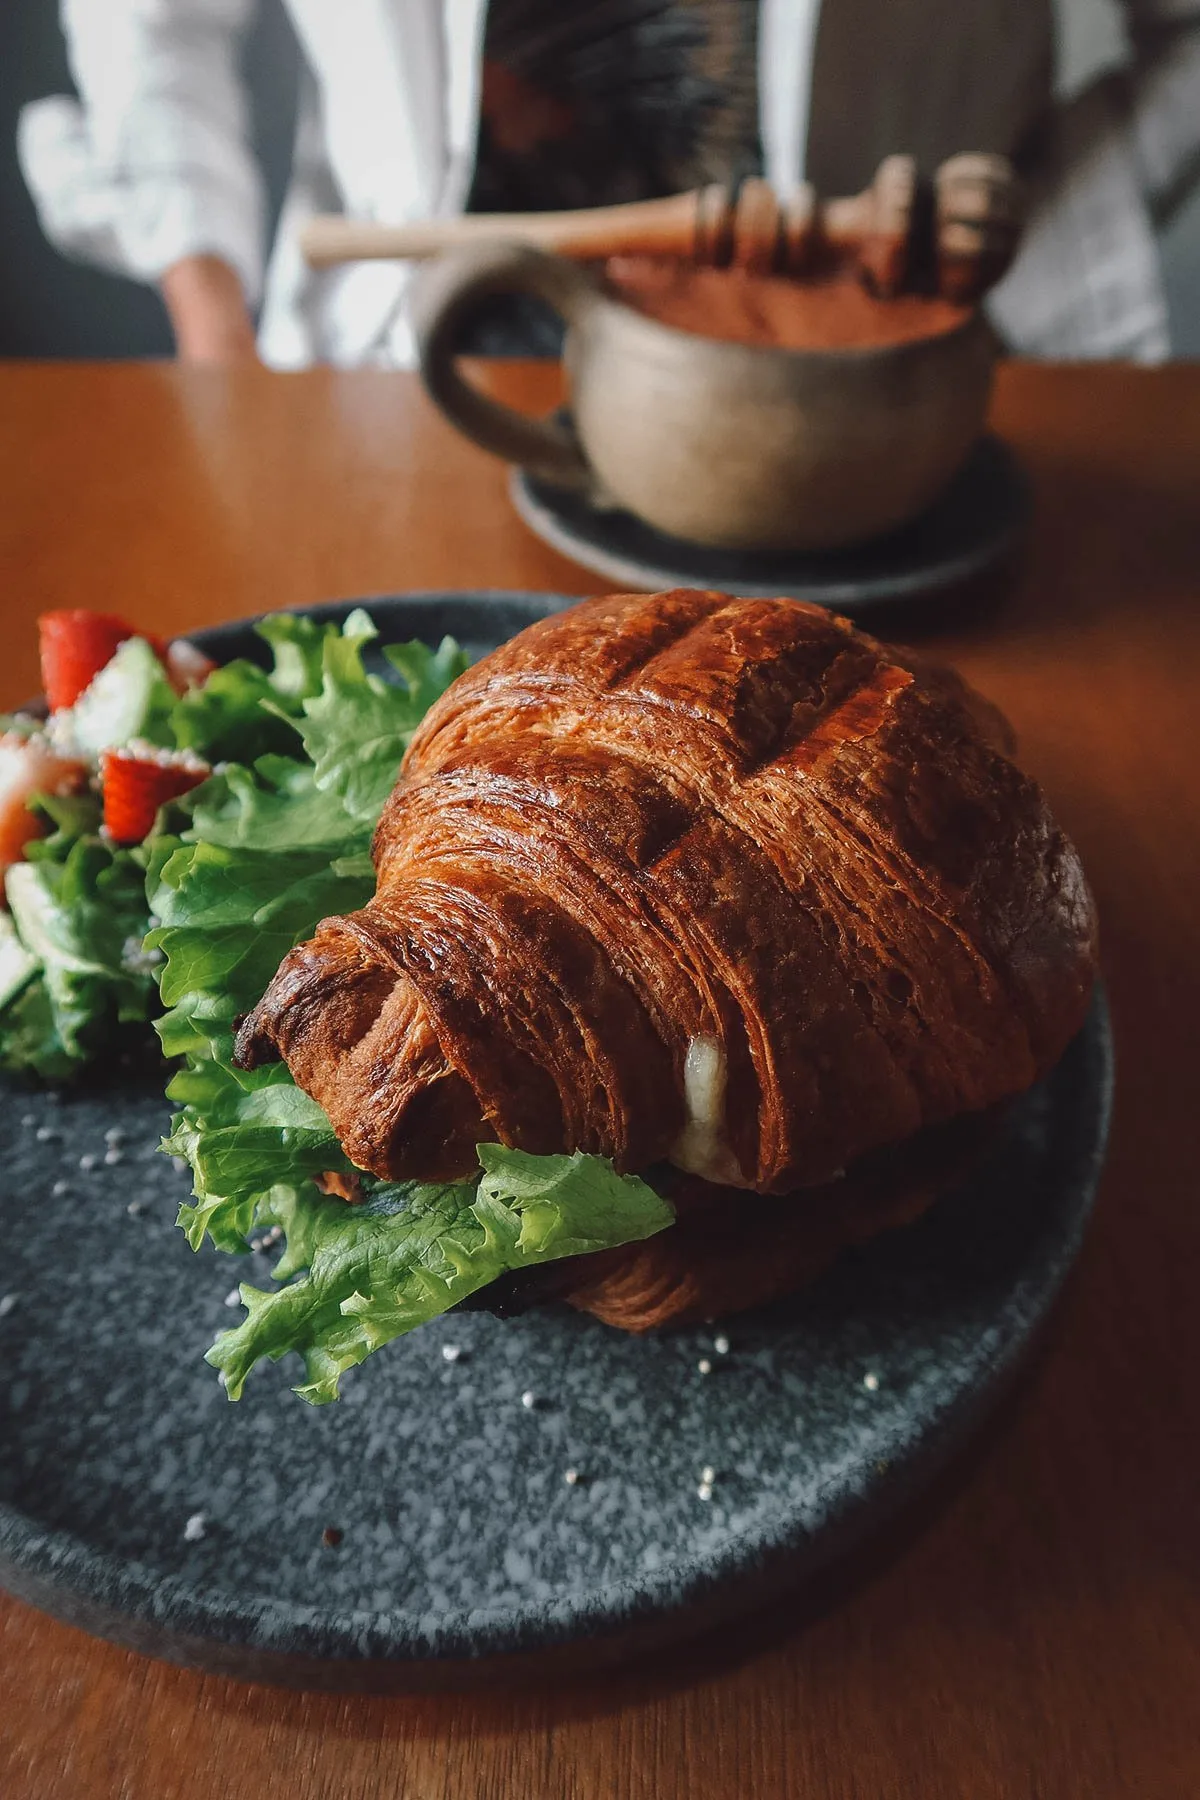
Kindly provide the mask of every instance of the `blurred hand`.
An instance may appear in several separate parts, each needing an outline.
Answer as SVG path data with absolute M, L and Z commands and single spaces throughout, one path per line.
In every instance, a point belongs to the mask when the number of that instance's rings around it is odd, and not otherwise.
M 184 257 L 165 272 L 160 285 L 175 337 L 178 357 L 183 361 L 204 365 L 223 365 L 257 361 L 254 329 L 238 275 L 229 264 L 212 254 Z

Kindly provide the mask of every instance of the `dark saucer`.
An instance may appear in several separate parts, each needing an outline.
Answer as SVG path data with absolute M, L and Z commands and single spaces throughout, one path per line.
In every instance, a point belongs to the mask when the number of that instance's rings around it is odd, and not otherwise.
M 1027 529 L 1032 505 L 1027 478 L 1013 451 L 997 437 L 982 437 L 942 496 L 916 520 L 897 531 L 863 545 L 833 552 L 758 554 L 709 548 L 665 535 L 626 511 L 598 509 L 586 496 L 559 488 L 519 468 L 513 471 L 509 489 L 516 510 L 531 530 L 558 551 L 624 589 L 652 591 L 682 586 L 724 589 L 743 595 L 790 596 L 851 612 L 883 604 L 933 596 L 990 571 L 1013 553 Z

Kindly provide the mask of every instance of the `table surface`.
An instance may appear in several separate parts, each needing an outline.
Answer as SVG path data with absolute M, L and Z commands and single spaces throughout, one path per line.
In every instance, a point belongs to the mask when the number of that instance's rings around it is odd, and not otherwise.
M 580 1686 L 520 1693 L 385 1700 L 289 1694 L 198 1676 L 126 1654 L 0 1598 L 0 1791 L 11 1800 L 110 1795 L 129 1800 L 385 1797 L 390 1800 L 674 1799 L 1003 1800 L 1182 1800 L 1200 1793 L 1200 1371 L 1197 1367 L 1196 1019 L 1200 1004 L 1200 370 L 1013 366 L 1002 370 L 993 422 L 1018 448 L 1034 476 L 1038 511 L 1027 566 L 1006 592 L 951 619 L 907 618 L 904 629 L 951 658 L 1013 717 L 1026 761 L 1079 845 L 1099 900 L 1118 1047 L 1118 1094 L 1111 1150 L 1093 1231 L 1033 1368 L 971 1454 L 889 1536 L 824 1588 L 729 1633 Z M 454 437 L 404 374 L 183 372 L 167 366 L 0 367 L 0 592 L 6 631 L 0 705 L 35 691 L 34 615 L 67 604 L 117 610 L 160 632 L 327 597 L 445 585 L 595 591 L 597 581 L 536 543 L 508 510 L 503 468 Z M 544 409 L 556 395 L 553 369 L 514 364 L 481 373 L 498 392 Z

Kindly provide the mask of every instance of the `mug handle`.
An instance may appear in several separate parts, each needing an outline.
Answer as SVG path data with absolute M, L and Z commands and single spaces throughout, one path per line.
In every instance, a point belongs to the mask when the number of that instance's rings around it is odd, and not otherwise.
M 547 301 L 569 325 L 580 322 L 601 297 L 593 283 L 575 263 L 514 241 L 475 245 L 441 257 L 424 268 L 412 291 L 412 315 L 421 377 L 428 394 L 450 422 L 481 447 L 559 485 L 579 489 L 592 486 L 593 475 L 568 424 L 555 417 L 536 420 L 490 398 L 465 381 L 456 367 L 454 348 L 462 322 L 481 300 L 495 295 L 530 293 Z

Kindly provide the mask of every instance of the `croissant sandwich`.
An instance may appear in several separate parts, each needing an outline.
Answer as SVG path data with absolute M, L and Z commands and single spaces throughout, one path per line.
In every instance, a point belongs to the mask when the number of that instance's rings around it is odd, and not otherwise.
M 571 1303 L 629 1331 L 719 1315 L 790 1292 L 845 1246 L 914 1216 L 971 1162 L 999 1109 L 1049 1070 L 1082 1024 L 1095 971 L 1095 911 L 1076 855 L 1035 784 L 1014 765 L 1006 722 L 952 673 L 882 644 L 814 605 L 685 591 L 595 599 L 534 625 L 459 677 L 417 728 L 373 840 L 378 891 L 361 911 L 327 920 L 287 957 L 236 1039 L 243 1067 L 284 1058 L 296 1084 L 321 1104 L 353 1165 L 387 1180 L 452 1181 L 477 1169 L 480 1142 L 541 1154 L 583 1150 L 646 1178 L 676 1209 L 673 1229 L 535 1272 Z

